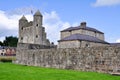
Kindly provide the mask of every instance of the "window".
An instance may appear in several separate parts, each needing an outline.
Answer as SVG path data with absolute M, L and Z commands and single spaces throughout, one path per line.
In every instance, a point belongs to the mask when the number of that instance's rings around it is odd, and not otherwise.
M 38 35 L 36 35 L 36 38 L 38 38 Z
M 90 47 L 90 44 L 88 43 L 87 42 L 86 47 Z
M 20 29 L 23 30 L 23 27 Z
M 38 26 L 38 24 L 35 25 Z
M 4 52 L 4 49 L 1 51 Z
M 21 37 L 21 40 L 23 40 L 23 37 Z
M 0 54 L 3 55 L 3 53 Z

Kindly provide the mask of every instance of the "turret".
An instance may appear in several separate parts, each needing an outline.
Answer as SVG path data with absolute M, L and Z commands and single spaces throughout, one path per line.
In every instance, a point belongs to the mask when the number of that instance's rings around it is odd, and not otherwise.
M 41 26 L 42 24 L 42 19 L 43 17 L 39 10 L 34 14 L 34 24 L 33 22 L 34 26 Z
M 25 17 L 24 14 L 21 19 L 19 21 L 19 41 L 20 43 L 23 42 L 23 33 L 24 35 L 23 30 L 26 26 L 27 28 L 28 21 Z
M 21 27 L 22 28 L 27 26 L 28 21 L 24 15 L 23 15 L 21 19 L 19 21 L 19 27 Z

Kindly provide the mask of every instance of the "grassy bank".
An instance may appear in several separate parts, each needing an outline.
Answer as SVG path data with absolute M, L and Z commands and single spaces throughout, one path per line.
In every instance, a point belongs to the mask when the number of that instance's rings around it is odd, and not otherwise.
M 54 69 L 46 68 L 34 67 L 28 66 L 18 65 L 10 63 L 0 63 L 0 80 L 120 80 L 120 76 L 112 76 L 108 74 L 105 74 L 93 72 L 84 72 L 69 70 L 64 70 Z

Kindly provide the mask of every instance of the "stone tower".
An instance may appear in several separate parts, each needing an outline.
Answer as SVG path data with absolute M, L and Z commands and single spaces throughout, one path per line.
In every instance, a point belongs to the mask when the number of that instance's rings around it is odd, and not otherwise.
M 46 39 L 46 34 L 45 29 L 42 25 L 42 21 L 43 17 L 39 10 L 34 14 L 33 19 L 33 21 L 27 22 L 29 21 L 25 18 L 24 14 L 23 16 L 19 21 L 19 41 L 17 42 L 21 43 L 25 43 L 36 44 L 49 46 L 50 44 L 50 43 L 48 39 Z

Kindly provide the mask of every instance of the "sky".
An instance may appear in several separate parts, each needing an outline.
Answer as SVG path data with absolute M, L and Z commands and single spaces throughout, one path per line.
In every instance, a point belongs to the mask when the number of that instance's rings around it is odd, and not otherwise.
M 25 15 L 28 20 L 29 21 L 33 20 L 33 16 L 36 11 L 39 9 L 43 16 L 43 25 L 45 28 L 46 33 L 47 31 L 47 37 L 50 41 L 55 43 L 56 45 L 57 43 L 57 42 L 60 38 L 60 31 L 69 27 L 74 26 L 72 27 L 80 25 L 80 23 L 84 21 L 87 22 L 87 26 L 98 29 L 99 30 L 105 33 L 105 41 L 112 43 L 119 42 L 120 42 L 120 4 L 120 0 L 1 0 L 0 3 L 0 41 L 2 41 L 4 40 L 6 36 L 18 36 L 18 20 L 23 16 L 21 15 Z M 32 9 L 33 13 L 32 15 L 31 11 Z

